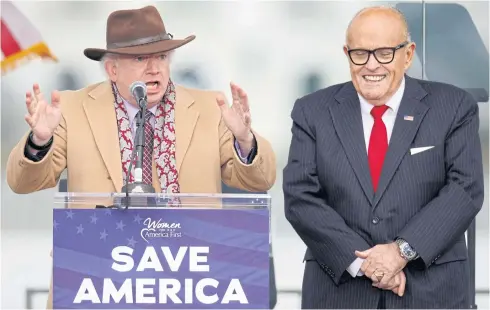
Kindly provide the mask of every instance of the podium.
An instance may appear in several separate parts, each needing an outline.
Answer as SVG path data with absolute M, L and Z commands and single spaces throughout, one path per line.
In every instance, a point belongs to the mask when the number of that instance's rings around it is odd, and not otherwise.
M 269 262 L 271 237 L 270 230 L 270 196 L 250 194 L 162 194 L 86 193 L 58 193 L 55 197 L 55 207 L 53 211 L 53 309 L 269 309 Z

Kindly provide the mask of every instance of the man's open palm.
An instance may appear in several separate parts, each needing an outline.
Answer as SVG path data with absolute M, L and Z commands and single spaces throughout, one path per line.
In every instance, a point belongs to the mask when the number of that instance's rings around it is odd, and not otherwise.
M 218 105 L 221 109 L 222 116 L 226 126 L 229 129 L 236 139 L 244 141 L 251 137 L 251 116 L 247 94 L 238 86 L 232 83 L 230 85 L 233 101 L 231 108 L 227 105 L 224 98 L 219 97 L 217 100 Z
M 47 103 L 40 89 L 38 84 L 33 84 L 33 94 L 29 90 L 26 94 L 26 104 L 28 112 L 25 117 L 26 122 L 28 123 L 32 130 L 35 142 L 47 142 L 53 135 L 55 130 L 59 124 L 61 118 L 60 97 L 57 91 L 53 91 L 51 98 L 51 104 Z

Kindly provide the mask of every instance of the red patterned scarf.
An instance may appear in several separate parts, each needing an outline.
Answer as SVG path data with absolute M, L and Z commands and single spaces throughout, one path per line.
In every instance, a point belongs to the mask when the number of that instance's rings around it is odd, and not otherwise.
M 155 117 L 154 144 L 153 156 L 155 160 L 157 173 L 161 186 L 162 193 L 180 193 L 180 187 L 178 181 L 178 176 L 175 153 L 175 106 L 176 102 L 175 87 L 172 81 L 169 80 L 166 92 L 161 102 L 157 108 Z M 115 106 L 121 152 L 123 180 L 125 182 L 130 163 L 130 157 L 133 150 L 133 138 L 128 115 L 124 102 L 117 89 L 116 85 L 112 82 L 112 88 L 115 99 Z M 134 162 L 130 176 L 130 182 L 134 181 Z

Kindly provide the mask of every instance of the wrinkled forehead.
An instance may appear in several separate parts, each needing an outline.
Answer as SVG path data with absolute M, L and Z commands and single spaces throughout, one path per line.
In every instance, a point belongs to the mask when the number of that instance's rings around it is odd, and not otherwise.
M 381 47 L 394 47 L 406 40 L 406 29 L 402 21 L 397 18 L 389 16 L 376 16 L 372 16 L 360 17 L 351 24 L 348 30 L 347 37 L 347 44 L 350 49 L 357 48 L 373 49 Z

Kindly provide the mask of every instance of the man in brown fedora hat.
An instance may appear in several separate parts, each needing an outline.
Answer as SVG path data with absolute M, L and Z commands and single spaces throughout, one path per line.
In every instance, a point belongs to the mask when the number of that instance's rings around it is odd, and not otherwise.
M 25 118 L 30 128 L 11 152 L 7 166 L 7 182 L 15 193 L 30 193 L 55 186 L 63 170 L 68 169 L 68 192 L 120 192 L 125 183 L 134 144 L 133 137 L 136 127 L 135 116 L 140 110 L 130 91 L 130 85 L 137 80 L 146 84 L 148 113 L 145 117 L 145 145 L 143 175 L 143 182 L 152 185 L 157 192 L 220 193 L 222 180 L 229 186 L 251 191 L 265 191 L 271 188 L 276 179 L 276 165 L 274 153 L 269 142 L 252 129 L 249 105 L 246 93 L 238 86 L 231 84 L 233 104 L 230 108 L 221 93 L 186 88 L 174 84 L 170 78 L 169 56 L 172 51 L 192 41 L 196 36 L 190 36 L 182 40 L 175 39 L 167 32 L 156 7 L 148 6 L 140 9 L 115 11 L 107 19 L 106 49 L 87 48 L 83 53 L 90 59 L 103 62 L 109 81 L 94 84 L 77 91 L 52 92 L 50 105 L 36 83 L 33 87 L 33 93 L 27 91 L 26 102 L 28 113 Z M 129 181 L 134 180 L 133 169 Z
M 222 93 L 185 88 L 174 84 L 170 78 L 169 56 L 172 51 L 192 41 L 196 37 L 190 36 L 182 40 L 173 39 L 172 35 L 166 32 L 163 21 L 155 7 L 149 6 L 140 9 L 115 11 L 107 19 L 106 49 L 87 48 L 83 53 L 90 59 L 103 62 L 109 80 L 91 85 L 77 91 L 52 92 L 50 105 L 37 84 L 26 95 L 27 114 L 25 118 L 30 128 L 11 152 L 7 165 L 7 181 L 13 192 L 26 194 L 56 186 L 63 170 L 68 169 L 68 192 L 120 192 L 125 183 L 134 144 L 135 117 L 140 110 L 130 91 L 130 85 L 137 80 L 146 84 L 147 94 L 147 108 L 144 150 L 143 182 L 152 185 L 157 192 L 221 193 L 221 181 L 232 187 L 250 191 L 265 191 L 271 188 L 276 179 L 276 163 L 274 153 L 269 142 L 252 129 L 249 105 L 246 93 L 238 86 L 231 84 L 233 104 L 230 109 Z M 48 300 L 48 308 L 52 308 L 52 296 L 50 292 Z M 135 180 L 133 170 L 129 181 Z

